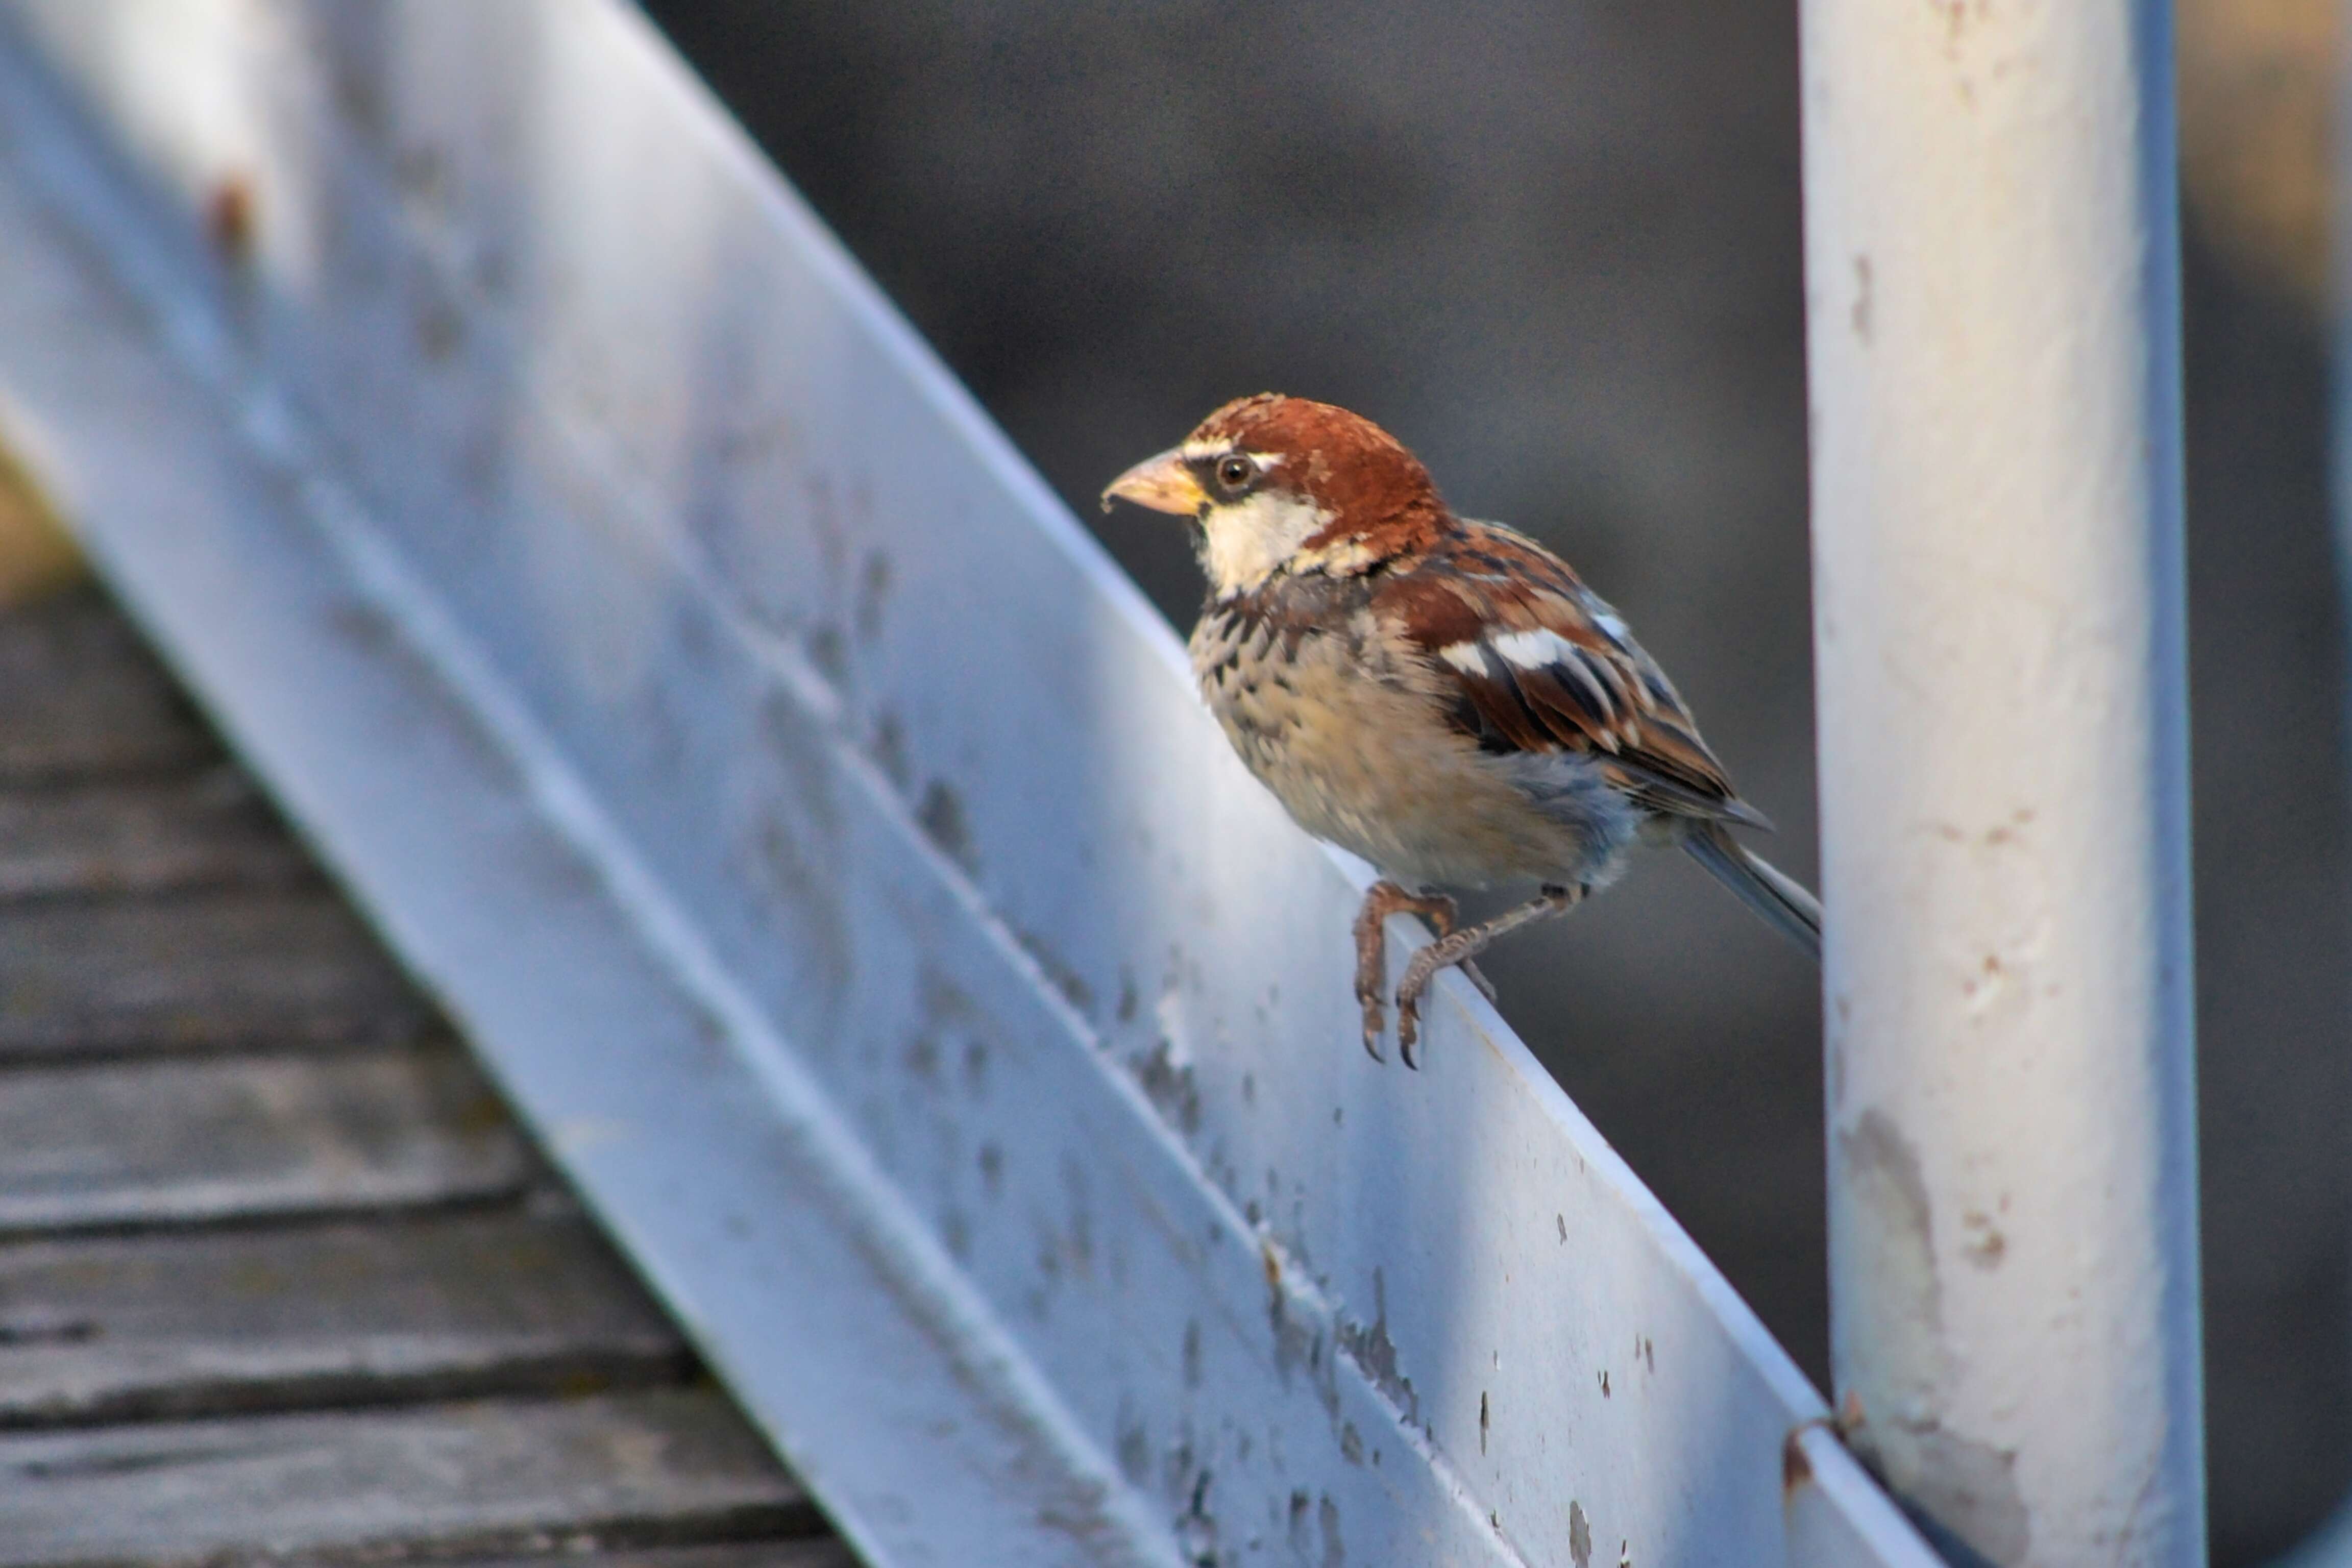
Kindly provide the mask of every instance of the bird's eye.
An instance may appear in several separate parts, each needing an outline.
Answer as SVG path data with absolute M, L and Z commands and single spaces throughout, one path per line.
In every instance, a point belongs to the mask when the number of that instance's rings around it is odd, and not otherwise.
M 1216 475 L 1220 484 L 1229 490 L 1240 490 L 1255 476 L 1255 467 L 1247 458 L 1235 454 L 1222 458 L 1217 465 Z

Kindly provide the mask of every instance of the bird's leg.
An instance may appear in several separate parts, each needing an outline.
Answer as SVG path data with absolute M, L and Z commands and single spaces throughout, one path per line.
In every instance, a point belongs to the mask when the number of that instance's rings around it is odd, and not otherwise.
M 1457 912 L 1454 900 L 1439 894 L 1412 894 L 1392 881 L 1383 879 L 1375 883 L 1368 891 L 1353 928 L 1357 956 L 1356 994 L 1361 1010 L 1364 1045 L 1374 1060 L 1385 1061 L 1379 1045 L 1384 1023 L 1385 960 L 1385 921 L 1395 912 L 1413 912 L 1430 920 L 1441 939 L 1452 933 Z
M 1420 1001 L 1438 970 L 1467 962 L 1498 938 L 1528 923 L 1569 913 L 1585 897 L 1586 888 L 1547 885 L 1530 900 L 1479 924 L 1448 933 L 1413 956 L 1396 992 L 1400 1055 L 1408 1068 L 1417 1068 L 1416 1053 Z

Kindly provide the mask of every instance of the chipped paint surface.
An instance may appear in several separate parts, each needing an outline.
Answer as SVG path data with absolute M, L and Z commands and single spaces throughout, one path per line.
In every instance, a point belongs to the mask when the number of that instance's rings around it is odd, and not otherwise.
M 1435 996 L 1428 1070 L 1383 1073 L 1352 1046 L 1349 921 L 1364 879 L 1298 837 L 1199 711 L 1173 638 L 627 7 L 594 1 L 185 8 L 181 26 L 227 29 L 163 74 L 128 69 L 104 45 L 134 0 L 20 0 L 0 21 L 0 269 L 35 269 L 39 289 L 0 289 L 0 396 L 35 412 L 129 593 L 532 1114 L 551 1128 L 628 1130 L 558 1142 L 558 1153 L 723 1373 L 877 1563 L 1482 1564 L 1617 1558 L 1652 1568 L 1821 1560 L 1780 1506 L 1780 1444 L 1820 1402 L 1714 1271 L 1475 992 L 1447 981 Z M 29 175 L 5 149 L 73 132 L 7 40 L 37 27 L 110 122 L 134 126 L 156 190 L 128 195 L 80 152 Z M 1916 1542 L 1843 1455 L 1822 1458 L 1853 1483 L 1816 1526 L 1889 1563 L 1918 1562 Z M 136 381 L 140 463 L 108 465 L 107 374 Z M 251 193 L 232 247 L 204 204 L 231 167 Z M 319 639 L 360 606 L 380 636 Z

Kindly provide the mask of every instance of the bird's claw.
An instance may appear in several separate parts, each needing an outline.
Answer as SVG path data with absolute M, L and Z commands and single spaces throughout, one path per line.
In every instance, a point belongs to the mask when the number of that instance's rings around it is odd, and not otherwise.
M 1408 1068 L 1417 1068 L 1420 1004 L 1435 973 L 1450 963 L 1460 963 L 1447 953 L 1452 942 L 1444 940 L 1416 952 L 1396 990 L 1400 1057 Z
M 1361 1010 L 1363 1041 L 1368 1054 L 1376 1061 L 1386 1064 L 1381 1040 L 1385 1026 L 1385 921 L 1391 913 L 1411 912 L 1427 919 L 1441 942 L 1453 934 L 1456 924 L 1456 906 L 1452 899 L 1437 893 L 1412 894 L 1385 878 L 1369 889 L 1354 928 L 1358 963 L 1355 992 Z M 1408 1067 L 1417 1067 L 1418 991 L 1410 1005 L 1400 990 L 1398 1021 L 1400 1054 Z M 1482 976 L 1474 974 L 1473 979 L 1492 998 L 1494 994 Z

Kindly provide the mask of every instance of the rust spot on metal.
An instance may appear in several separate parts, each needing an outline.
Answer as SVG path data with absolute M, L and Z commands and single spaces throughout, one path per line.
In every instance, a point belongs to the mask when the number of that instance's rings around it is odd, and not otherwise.
M 1262 1263 L 1266 1281 L 1270 1289 L 1278 1290 L 1282 1285 L 1283 1270 L 1279 1256 L 1271 1243 L 1262 1243 L 1261 1249 Z
M 1811 1467 L 1802 1449 L 1802 1436 L 1807 1430 L 1817 1423 L 1809 1421 L 1799 1425 L 1790 1432 L 1783 1445 L 1783 1466 L 1782 1485 L 1784 1500 L 1802 1486 L 1811 1482 L 1814 1477 Z
M 1992 1217 L 1978 1210 L 1969 1209 L 1962 1216 L 1964 1233 L 1963 1252 L 1978 1268 L 1989 1270 L 1999 1267 L 2005 1257 L 2006 1237 Z
M 205 215 L 205 230 L 212 244 L 226 262 L 240 267 L 250 262 L 257 236 L 257 200 L 251 180 L 241 173 L 232 173 L 215 183 L 206 200 Z

